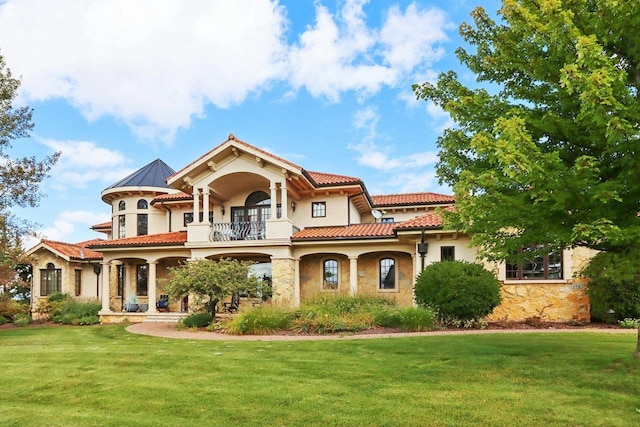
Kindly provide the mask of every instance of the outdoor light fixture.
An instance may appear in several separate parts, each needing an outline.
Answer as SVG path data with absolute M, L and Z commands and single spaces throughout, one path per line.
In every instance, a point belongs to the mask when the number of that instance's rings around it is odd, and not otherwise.
M 225 214 L 225 206 L 223 205 L 220 206 L 222 216 L 226 215 Z
M 291 208 L 293 212 L 295 212 L 296 206 L 296 205 L 295 201 L 292 201 L 291 204 Z

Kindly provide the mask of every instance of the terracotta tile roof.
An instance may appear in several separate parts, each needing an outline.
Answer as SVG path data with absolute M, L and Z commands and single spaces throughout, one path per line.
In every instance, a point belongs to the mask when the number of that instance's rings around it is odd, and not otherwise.
M 106 222 L 98 224 L 91 226 L 91 229 L 94 230 L 111 230 L 112 226 L 112 224 L 109 220 L 109 222 Z
M 153 199 L 151 203 L 153 204 L 157 202 L 168 201 L 176 201 L 189 200 L 193 200 L 193 196 L 184 192 L 177 192 L 179 193 L 175 193 L 163 194 L 158 196 Z
M 363 182 L 360 178 L 341 175 L 318 172 L 306 171 L 308 175 L 314 182 L 318 186 L 340 185 L 343 184 L 360 184 Z
M 96 244 L 90 246 L 96 248 L 126 247 L 145 246 L 182 246 L 187 240 L 187 231 L 180 231 L 178 232 L 173 232 L 148 235 L 119 239 L 107 240 L 103 240 Z
M 455 203 L 455 198 L 454 196 L 428 192 L 422 192 L 418 193 L 410 193 L 370 196 L 375 206 L 387 206 L 410 205 L 444 204 L 449 203 Z
M 64 255 L 75 260 L 98 260 L 102 259 L 102 253 L 92 250 L 88 248 L 90 245 L 105 241 L 101 239 L 95 239 L 74 244 L 50 240 L 42 239 L 40 243 L 54 251 Z
M 442 227 L 442 220 L 441 216 L 433 212 L 428 213 L 400 223 L 396 227 L 396 229 L 400 230 L 424 228 L 438 228 Z
M 315 227 L 306 228 L 294 234 L 291 239 L 294 240 L 321 240 L 369 238 L 383 238 L 394 237 L 394 228 L 397 224 L 389 223 L 376 223 L 374 224 L 357 224 L 345 226 Z

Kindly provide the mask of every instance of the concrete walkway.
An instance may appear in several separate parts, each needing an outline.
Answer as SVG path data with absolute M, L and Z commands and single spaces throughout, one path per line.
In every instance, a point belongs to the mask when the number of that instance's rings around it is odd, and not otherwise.
M 540 333 L 564 333 L 587 332 L 618 334 L 638 334 L 638 329 L 621 329 L 573 328 L 523 329 L 500 329 L 440 331 L 402 333 L 377 333 L 310 335 L 231 335 L 218 333 L 186 330 L 178 330 L 175 323 L 142 323 L 131 324 L 126 330 L 132 333 L 159 337 L 180 339 L 201 340 L 246 341 L 285 341 L 308 340 L 364 339 L 430 336 L 479 334 Z

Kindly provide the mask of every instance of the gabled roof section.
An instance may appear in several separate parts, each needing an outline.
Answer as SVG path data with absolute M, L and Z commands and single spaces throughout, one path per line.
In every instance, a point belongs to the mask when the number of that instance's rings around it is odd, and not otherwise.
M 271 163 L 294 175 L 302 176 L 302 168 L 295 164 L 266 151 L 256 147 L 238 139 L 231 133 L 227 140 L 217 146 L 197 159 L 167 178 L 167 183 L 174 188 L 178 189 L 182 188 L 182 180 L 187 180 L 194 177 L 208 169 L 214 170 L 217 166 L 217 162 L 229 156 L 238 156 L 242 153 L 248 154 L 258 159 L 262 159 L 266 162 Z
M 91 245 L 91 248 L 98 249 L 120 248 L 127 247 L 139 247 L 162 246 L 183 246 L 187 239 L 187 231 L 180 231 L 178 232 L 173 232 L 148 235 L 131 237 L 127 238 L 110 240 L 101 240 L 99 243 Z
M 67 261 L 96 261 L 102 259 L 102 253 L 89 249 L 89 246 L 105 241 L 102 239 L 95 239 L 74 244 L 44 239 L 42 239 L 40 243 L 29 250 L 27 253 L 32 254 L 41 249 L 49 250 Z
M 403 222 L 399 223 L 396 227 L 397 231 L 425 229 L 439 229 L 443 228 L 443 222 L 442 215 L 437 212 L 429 212 L 424 214 Z M 455 210 L 455 206 L 449 206 L 442 208 L 442 210 L 451 211 L 451 212 Z
M 313 227 L 306 228 L 294 234 L 291 239 L 296 241 L 313 240 L 341 240 L 362 239 L 385 238 L 392 238 L 395 236 L 394 231 L 395 224 L 391 223 L 375 223 L 373 224 L 356 224 L 345 226 Z
M 441 204 L 450 204 L 455 203 L 455 196 L 441 194 L 430 192 L 420 192 L 418 193 L 404 193 L 400 194 L 378 195 L 371 196 L 372 201 L 376 207 L 391 206 L 405 206 Z
M 167 183 L 167 178 L 174 174 L 176 172 L 160 159 L 157 159 L 152 162 L 117 182 L 106 188 L 105 191 L 112 189 L 124 187 L 148 187 L 171 188 Z

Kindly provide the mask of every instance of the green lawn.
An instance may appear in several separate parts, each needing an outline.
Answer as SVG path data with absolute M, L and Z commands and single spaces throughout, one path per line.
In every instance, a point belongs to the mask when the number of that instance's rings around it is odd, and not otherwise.
M 636 338 L 634 334 L 563 333 L 551 334 L 497 334 L 354 340 L 263 342 L 172 340 L 128 334 L 121 325 L 117 326 L 0 329 L 0 425 L 5 426 L 209 426 L 320 426 L 640 426 L 640 361 L 632 358 Z

